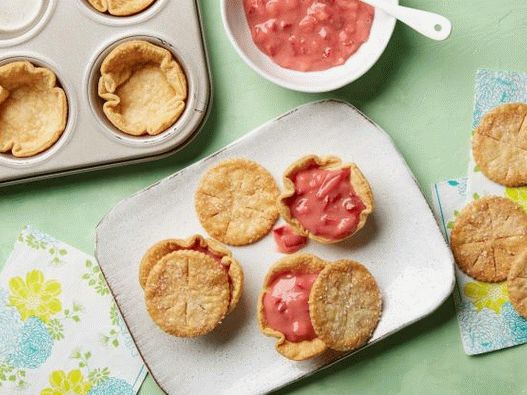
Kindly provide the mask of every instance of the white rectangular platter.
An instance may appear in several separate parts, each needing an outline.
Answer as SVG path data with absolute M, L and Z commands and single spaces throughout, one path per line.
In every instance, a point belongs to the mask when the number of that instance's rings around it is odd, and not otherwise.
M 349 242 L 326 246 L 312 241 L 304 250 L 329 260 L 352 258 L 366 265 L 378 281 L 384 300 L 383 316 L 370 342 L 376 342 L 433 312 L 450 294 L 454 284 L 453 259 L 430 210 L 409 169 L 387 134 L 353 107 L 342 102 L 326 101 L 305 105 L 260 127 L 222 150 L 119 203 L 98 225 L 96 255 L 131 333 L 150 371 L 159 385 L 169 394 L 239 394 L 264 393 L 298 379 L 351 354 L 327 353 L 311 361 L 291 362 L 274 351 L 274 339 L 261 335 L 256 320 L 256 306 L 263 279 L 269 267 L 283 255 L 276 251 L 273 239 L 270 235 L 254 245 L 231 249 L 243 267 L 246 281 L 241 303 L 213 333 L 198 339 L 182 339 L 169 336 L 156 327 L 146 311 L 142 291 L 137 278 L 139 261 L 147 248 L 159 240 L 172 237 L 183 238 L 196 233 L 205 234 L 194 212 L 193 195 L 200 177 L 211 166 L 229 157 L 245 157 L 257 161 L 268 169 L 277 180 L 291 162 L 306 154 L 333 154 L 358 164 L 371 184 L 376 202 L 376 211 L 363 230 Z

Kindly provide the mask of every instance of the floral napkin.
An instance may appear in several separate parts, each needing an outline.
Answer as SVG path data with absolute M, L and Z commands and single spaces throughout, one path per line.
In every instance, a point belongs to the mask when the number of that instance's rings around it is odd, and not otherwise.
M 146 370 L 113 300 L 99 267 L 94 258 L 28 226 L 20 234 L 13 250 L 0 275 L 0 393 L 55 395 L 63 394 L 118 395 L 136 394 L 146 374 Z
M 454 291 L 454 298 L 461 334 L 462 341 L 465 352 L 470 355 L 485 353 L 509 347 L 527 342 L 527 321 L 516 313 L 509 300 L 506 283 L 494 284 L 476 281 L 459 270 L 456 265 L 457 287 Z M 437 183 L 433 187 L 433 207 L 441 229 L 448 243 L 453 225 L 453 221 L 459 210 L 465 206 L 467 199 L 467 178 L 452 180 Z
M 477 281 L 467 276 L 456 267 L 456 273 L 458 288 L 454 295 L 464 348 L 466 353 L 470 355 L 484 353 L 509 347 L 527 342 L 527 321 L 516 313 L 509 300 L 506 283 L 492 284 Z M 497 184 L 485 177 L 476 165 L 471 153 L 467 178 L 436 183 L 433 188 L 434 204 L 436 215 L 447 240 L 457 214 L 466 204 L 473 200 L 489 194 L 507 197 L 519 204 L 527 210 L 527 188 L 507 188 Z M 498 105 L 514 102 L 527 102 L 527 74 L 507 71 L 494 71 L 481 69 L 476 72 L 475 87 L 475 94 L 472 124 L 472 131 L 476 128 L 484 114 Z

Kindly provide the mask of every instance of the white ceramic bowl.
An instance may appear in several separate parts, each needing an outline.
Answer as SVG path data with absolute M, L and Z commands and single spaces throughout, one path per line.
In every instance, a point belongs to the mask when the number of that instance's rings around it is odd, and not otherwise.
M 242 0 L 221 0 L 221 10 L 224 27 L 234 47 L 243 60 L 253 69 L 262 76 L 280 86 L 297 91 L 308 92 L 324 92 L 337 89 L 359 78 L 373 66 L 384 51 L 392 35 L 396 20 L 382 11 L 376 9 L 369 40 L 360 47 L 355 54 L 351 56 L 345 64 L 322 71 L 312 72 L 303 72 L 286 69 L 275 64 L 269 57 L 259 50 L 253 42 L 243 6 Z M 398 5 L 399 0 L 385 0 Z

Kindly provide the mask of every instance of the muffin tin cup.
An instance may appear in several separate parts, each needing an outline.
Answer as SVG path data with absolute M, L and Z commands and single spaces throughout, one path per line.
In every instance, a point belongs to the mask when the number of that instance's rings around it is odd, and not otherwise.
M 60 66 L 50 60 L 33 53 L 20 53 L 20 54 L 1 60 L 0 61 L 0 66 L 14 62 L 21 61 L 28 61 L 38 67 L 44 67 L 50 70 L 55 74 L 57 81 L 57 85 L 63 89 L 66 95 L 67 101 L 67 117 L 66 126 L 62 134 L 52 146 L 45 150 L 31 157 L 16 157 L 10 153 L 0 153 L 0 167 L 3 165 L 13 168 L 25 168 L 35 166 L 51 158 L 68 142 L 75 127 L 77 112 L 77 98 L 72 84 L 61 75 Z
M 194 138 L 206 119 L 211 99 L 210 75 L 202 31 L 198 4 L 196 0 L 158 0 L 142 12 L 128 17 L 115 17 L 90 10 L 84 0 L 66 1 L 48 0 L 52 13 L 38 34 L 9 48 L 0 55 L 0 64 L 26 59 L 37 66 L 45 66 L 54 72 L 68 98 L 68 122 L 62 136 L 46 151 L 28 158 L 17 158 L 10 154 L 0 154 L 0 186 L 18 183 L 163 158 L 177 152 Z M 188 92 L 183 113 L 170 128 L 156 136 L 131 136 L 117 129 L 106 117 L 102 109 L 104 100 L 98 96 L 97 85 L 100 75 L 100 66 L 106 55 L 117 45 L 132 39 L 142 39 L 169 50 L 185 72 L 188 88 Z
M 57 0 L 44 0 L 43 4 L 36 17 L 26 26 L 20 29 L 8 32 L 0 30 L 0 48 L 11 47 L 22 43 L 30 39 L 36 35 L 45 27 L 52 15 L 57 4 Z
M 87 0 L 75 0 L 80 10 L 88 17 L 99 23 L 117 27 L 121 27 L 135 24 L 139 24 L 151 18 L 163 8 L 169 0 L 157 0 L 143 11 L 129 16 L 115 16 L 105 13 L 100 12 L 91 6 Z
M 121 143 L 138 146 L 153 145 L 161 143 L 178 135 L 185 127 L 188 123 L 191 114 L 187 110 L 194 105 L 195 96 L 193 90 L 195 83 L 193 80 L 193 74 L 180 55 L 174 44 L 170 43 L 168 38 L 155 37 L 150 35 L 143 34 L 123 37 L 107 45 L 93 60 L 90 65 L 86 79 L 85 90 L 93 115 L 97 120 L 102 128 L 107 134 Z M 100 70 L 101 64 L 111 51 L 121 44 L 134 40 L 141 40 L 146 41 L 170 51 L 174 58 L 179 64 L 183 70 L 187 79 L 187 97 L 184 111 L 174 124 L 159 134 L 154 136 L 145 135 L 141 136 L 134 136 L 123 132 L 114 126 L 108 119 L 103 111 L 104 99 L 100 98 L 98 94 L 98 83 L 101 75 Z

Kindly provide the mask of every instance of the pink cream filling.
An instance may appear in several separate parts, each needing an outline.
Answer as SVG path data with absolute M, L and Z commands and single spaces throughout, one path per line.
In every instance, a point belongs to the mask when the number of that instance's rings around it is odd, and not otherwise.
M 307 238 L 303 236 L 296 234 L 292 228 L 288 225 L 284 225 L 273 229 L 273 235 L 279 252 L 288 254 L 293 253 L 299 250 L 305 246 L 307 242 Z
M 298 220 L 302 226 L 314 235 L 331 240 L 339 240 L 355 232 L 360 220 L 360 214 L 366 207 L 360 198 L 355 192 L 350 181 L 350 167 L 337 170 L 326 170 L 313 166 L 296 173 L 293 177 L 295 188 L 295 193 L 287 202 L 292 216 Z
M 360 48 L 362 44 L 368 40 L 374 16 L 374 8 L 357 0 L 244 0 L 244 7 L 253 40 L 257 47 L 279 65 L 286 68 L 301 71 L 318 71 L 341 65 Z
M 264 313 L 267 324 L 272 328 L 282 333 L 288 341 L 297 342 L 316 338 L 316 334 L 313 328 L 310 317 L 308 301 L 311 288 L 319 273 L 298 273 L 284 272 L 276 277 L 265 294 L 263 299 Z

